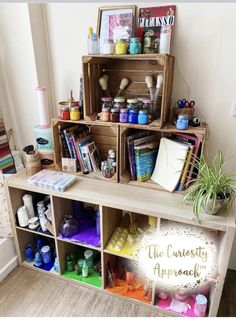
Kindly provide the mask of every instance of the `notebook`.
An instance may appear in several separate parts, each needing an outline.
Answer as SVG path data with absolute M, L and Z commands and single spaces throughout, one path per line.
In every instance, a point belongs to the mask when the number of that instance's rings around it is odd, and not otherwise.
M 175 190 L 180 180 L 185 162 L 187 155 L 189 146 L 183 143 L 179 142 L 163 137 L 160 141 L 160 145 L 154 170 L 151 179 L 169 191 L 172 192 Z

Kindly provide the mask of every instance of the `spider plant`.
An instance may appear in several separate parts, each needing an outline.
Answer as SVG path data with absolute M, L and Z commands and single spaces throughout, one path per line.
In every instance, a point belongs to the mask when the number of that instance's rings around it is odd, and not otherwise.
M 195 159 L 194 167 L 198 170 L 198 174 L 197 178 L 193 179 L 190 185 L 186 190 L 184 196 L 184 202 L 193 204 L 193 211 L 198 220 L 200 215 L 201 211 L 211 214 L 216 214 L 222 207 L 227 208 L 231 205 L 236 195 L 235 182 L 231 173 L 228 174 L 224 172 L 224 167 L 226 163 L 224 159 L 222 151 L 218 151 L 212 162 L 208 165 L 204 157 Z

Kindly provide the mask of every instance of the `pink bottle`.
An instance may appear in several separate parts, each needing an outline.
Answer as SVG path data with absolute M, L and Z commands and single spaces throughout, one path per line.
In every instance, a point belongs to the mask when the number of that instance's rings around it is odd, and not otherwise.
M 195 303 L 194 306 L 194 314 L 199 317 L 204 317 L 206 313 L 207 305 L 207 299 L 204 295 L 198 294 L 196 297 Z

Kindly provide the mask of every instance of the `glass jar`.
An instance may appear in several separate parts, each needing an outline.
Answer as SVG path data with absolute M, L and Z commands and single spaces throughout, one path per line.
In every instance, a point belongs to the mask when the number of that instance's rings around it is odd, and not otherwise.
M 109 122 L 110 121 L 110 117 L 111 111 L 110 113 L 110 108 L 103 108 L 100 116 L 100 120 L 105 122 Z
M 89 249 L 88 249 L 84 251 L 84 257 L 86 261 L 89 268 L 93 266 L 93 251 Z
M 101 171 L 104 177 L 107 178 L 111 178 L 114 174 L 114 169 L 112 165 L 112 164 L 107 161 L 103 161 L 101 164 Z
M 129 113 L 127 108 L 123 109 L 120 110 L 119 121 L 122 123 L 127 123 L 128 121 L 128 117 Z
M 143 110 L 146 110 L 149 118 L 149 122 L 151 122 L 152 118 L 152 112 L 153 106 L 152 108 L 152 103 L 151 99 L 146 98 L 144 99 L 143 100 Z
M 120 96 L 114 98 L 114 107 L 118 108 L 119 110 L 122 109 L 126 108 L 125 98 L 123 97 L 118 97 Z
M 113 101 L 112 97 L 102 97 L 101 99 L 102 109 L 105 108 L 109 108 L 109 109 L 113 107 Z
M 177 120 L 176 127 L 178 129 L 183 130 L 187 130 L 189 126 L 189 121 L 187 116 L 185 115 L 179 115 Z
M 76 121 L 80 120 L 80 114 L 79 107 L 71 107 L 70 112 L 70 120 Z
M 119 109 L 117 108 L 112 108 L 111 110 L 110 117 L 110 121 L 113 122 L 119 122 Z
M 129 114 L 129 115 L 128 119 L 129 123 L 133 124 L 137 124 L 138 122 L 138 110 L 136 109 L 130 109 Z
M 107 41 L 106 39 L 102 46 L 102 53 L 105 55 L 112 55 L 114 54 L 114 50 L 115 48 L 114 43 L 112 39 L 108 39 Z
M 139 37 L 135 37 L 137 38 L 131 38 L 130 41 L 130 54 L 141 54 L 142 47 L 141 42 Z
M 41 253 L 44 265 L 45 264 L 47 264 L 51 262 L 51 251 L 49 246 L 47 245 L 43 246 L 41 249 Z
M 149 118 L 148 114 L 146 110 L 139 110 L 138 117 L 138 124 L 143 125 L 150 123 L 149 122 Z
M 116 42 L 115 50 L 115 54 L 120 55 L 128 54 L 127 53 L 127 43 L 125 39 L 119 39 L 117 43 Z
M 127 102 L 127 107 L 129 111 L 132 109 L 138 109 L 138 101 L 139 103 L 138 99 L 128 99 Z
M 60 226 L 60 230 L 59 228 L 60 234 L 64 237 L 71 237 L 79 232 L 79 224 L 77 220 L 75 219 L 70 215 L 65 215 L 65 217 L 63 221 Z
M 70 113 L 69 108 L 70 107 L 66 106 L 62 108 L 60 114 L 60 118 L 63 120 L 69 120 L 70 118 Z

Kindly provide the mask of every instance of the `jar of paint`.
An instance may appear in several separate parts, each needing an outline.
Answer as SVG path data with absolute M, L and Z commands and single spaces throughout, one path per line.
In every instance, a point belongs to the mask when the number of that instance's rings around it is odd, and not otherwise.
M 66 106 L 62 108 L 60 114 L 60 118 L 63 120 L 69 120 L 70 118 L 70 113 L 69 108 L 70 107 Z
M 139 102 L 138 99 L 128 99 L 127 102 L 127 106 L 128 110 L 134 109 L 138 109 L 139 106 L 138 105 Z
M 136 109 L 131 109 L 129 112 L 128 122 L 132 124 L 137 124 L 138 122 L 138 110 Z
M 204 295 L 198 294 L 196 297 L 194 307 L 194 313 L 195 315 L 200 317 L 204 317 L 206 312 L 207 306 L 207 299 Z
M 115 54 L 120 55 L 128 54 L 127 53 L 127 43 L 125 39 L 119 39 L 117 43 L 116 42 L 115 50 Z
M 109 122 L 110 121 L 110 117 L 111 111 L 110 113 L 110 108 L 103 108 L 101 113 L 100 116 L 100 120 L 105 122 Z
M 113 122 L 119 122 L 119 109 L 114 107 L 114 108 L 111 109 L 110 117 L 110 121 Z
M 102 46 L 102 53 L 105 55 L 112 55 L 114 54 L 114 50 L 115 48 L 114 43 L 112 39 L 107 39 L 109 40 L 105 40 Z
M 87 250 L 85 250 L 84 254 L 85 260 L 87 264 L 87 265 L 89 268 L 93 266 L 93 251 L 89 249 Z
M 45 264 L 47 264 L 51 262 L 51 251 L 49 246 L 47 245 L 46 245 L 42 247 L 41 252 L 42 257 L 44 265 Z
M 112 97 L 102 97 L 101 100 L 102 109 L 109 109 L 113 107 L 113 101 Z
M 182 130 L 187 130 L 189 126 L 189 121 L 187 116 L 185 115 L 179 115 L 176 123 L 176 128 Z
M 130 41 L 130 54 L 141 54 L 142 45 L 141 44 L 140 38 L 136 37 L 135 38 L 131 38 Z
M 119 121 L 122 123 L 127 123 L 128 121 L 128 119 L 129 113 L 127 108 L 123 109 L 120 110 Z
M 138 124 L 143 125 L 148 124 L 149 120 L 148 114 L 146 110 L 139 110 L 138 117 Z
M 114 98 L 114 107 L 119 109 L 119 110 L 127 108 L 126 107 L 125 98 L 123 97 L 118 97 L 120 96 Z
M 77 107 L 75 106 L 76 107 L 71 107 L 70 112 L 70 120 L 76 121 L 80 120 L 80 113 L 78 105 Z

